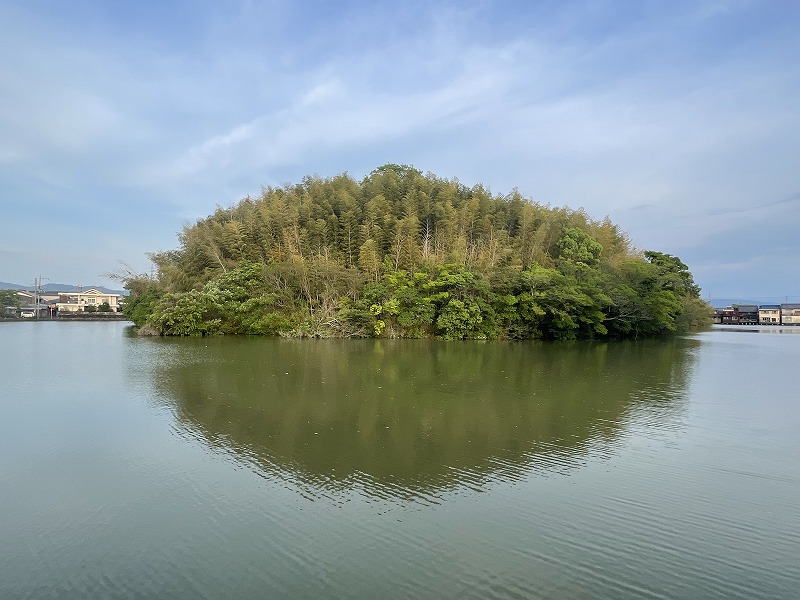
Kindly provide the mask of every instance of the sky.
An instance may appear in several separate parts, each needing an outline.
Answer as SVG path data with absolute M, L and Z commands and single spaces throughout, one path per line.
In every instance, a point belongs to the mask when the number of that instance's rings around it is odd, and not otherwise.
M 677 255 L 688 265 L 706 298 L 743 297 L 764 302 L 800 299 L 800 1 L 494 1 L 488 0 L 376 2 L 369 1 L 79 0 L 0 1 L 0 281 L 29 284 L 35 281 L 119 287 L 108 275 L 126 268 L 150 273 L 147 253 L 177 248 L 180 228 L 266 187 L 298 182 L 306 175 L 329 177 L 345 172 L 359 180 L 384 163 L 406 164 L 470 186 L 480 183 L 498 195 L 515 189 L 538 203 L 583 209 L 596 220 L 607 216 L 628 233 L 635 247 Z

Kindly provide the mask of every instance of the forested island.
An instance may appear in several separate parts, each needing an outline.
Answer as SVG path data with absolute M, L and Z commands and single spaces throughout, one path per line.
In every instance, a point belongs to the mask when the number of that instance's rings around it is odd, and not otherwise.
M 470 339 L 557 339 L 651 336 L 692 330 L 710 325 L 710 310 L 686 265 L 674 255 L 634 249 L 626 234 L 608 219 L 593 220 L 581 209 L 555 208 L 524 199 L 517 191 L 496 196 L 480 185 L 471 187 L 406 166 L 387 164 L 358 182 L 345 173 L 331 178 L 307 177 L 299 184 L 263 189 L 257 198 L 248 197 L 182 229 L 179 249 L 149 255 L 158 270 L 155 276 L 119 273 L 129 294 L 124 311 L 142 332 L 163 335 L 255 334 L 300 337 L 364 337 Z

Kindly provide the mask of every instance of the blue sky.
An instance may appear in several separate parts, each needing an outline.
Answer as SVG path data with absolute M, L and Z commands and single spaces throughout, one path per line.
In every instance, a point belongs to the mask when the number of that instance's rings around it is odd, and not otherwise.
M 706 296 L 800 301 L 800 3 L 736 0 L 703 2 L 519 1 L 400 2 L 184 1 L 0 1 L 0 281 L 31 283 L 38 276 L 60 283 L 113 284 L 104 275 L 127 263 L 138 271 L 150 271 L 146 252 L 175 248 L 180 227 L 268 186 L 298 181 L 305 175 L 331 176 L 345 171 L 359 179 L 386 162 L 403 163 L 470 185 L 482 183 L 496 193 L 519 192 L 541 203 L 581 207 L 598 220 L 607 215 L 629 233 L 636 247 L 679 255 L 692 271 Z

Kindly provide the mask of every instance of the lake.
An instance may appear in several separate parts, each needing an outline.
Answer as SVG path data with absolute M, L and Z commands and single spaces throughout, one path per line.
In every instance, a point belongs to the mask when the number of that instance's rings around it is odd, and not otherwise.
M 797 390 L 800 329 L 715 330 L 682 338 L 605 343 L 451 342 L 424 340 L 300 340 L 230 337 L 187 339 L 138 338 L 126 323 L 0 323 L 0 597 L 5 599 L 334 598 L 797 599 L 800 588 L 800 395 Z

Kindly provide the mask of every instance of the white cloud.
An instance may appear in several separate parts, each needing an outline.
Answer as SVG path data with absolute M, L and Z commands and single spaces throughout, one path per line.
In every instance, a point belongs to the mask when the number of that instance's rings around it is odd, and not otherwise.
M 332 79 L 321 83 L 313 87 L 311 90 L 304 94 L 299 104 L 304 107 L 309 107 L 317 105 L 325 105 L 335 100 L 342 99 L 346 93 L 340 80 L 336 79 Z

